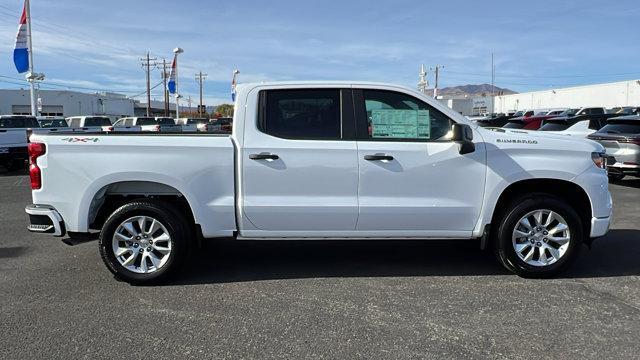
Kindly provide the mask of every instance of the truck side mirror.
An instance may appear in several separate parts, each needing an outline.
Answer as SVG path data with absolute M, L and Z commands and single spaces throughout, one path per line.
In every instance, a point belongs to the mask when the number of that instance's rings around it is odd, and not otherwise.
M 473 131 L 469 125 L 456 123 L 452 127 L 452 141 L 453 141 L 459 144 L 459 153 L 462 155 L 469 153 L 475 152 L 475 145 L 473 141 Z

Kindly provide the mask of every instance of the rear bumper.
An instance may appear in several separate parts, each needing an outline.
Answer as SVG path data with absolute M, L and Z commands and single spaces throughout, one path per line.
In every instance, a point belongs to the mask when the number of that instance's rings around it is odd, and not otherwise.
M 607 217 L 605 218 L 592 218 L 591 223 L 591 229 L 590 238 L 596 238 L 604 236 L 608 232 L 610 227 L 611 217 Z
M 26 228 L 32 232 L 52 235 L 57 237 L 61 237 L 65 235 L 66 231 L 63 219 L 57 211 L 53 207 L 46 205 L 36 205 L 32 204 L 25 207 L 25 211 L 29 217 L 29 224 Z

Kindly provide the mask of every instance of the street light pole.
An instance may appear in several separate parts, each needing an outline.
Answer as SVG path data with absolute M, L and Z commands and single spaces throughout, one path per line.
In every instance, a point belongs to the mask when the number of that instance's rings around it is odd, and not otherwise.
M 178 55 L 183 53 L 185 51 L 181 48 L 176 48 L 172 51 L 175 55 L 175 71 L 176 97 L 176 118 L 180 118 L 179 111 L 180 111 L 179 106 L 179 98 L 180 100 L 179 88 L 178 83 L 179 85 L 178 66 Z

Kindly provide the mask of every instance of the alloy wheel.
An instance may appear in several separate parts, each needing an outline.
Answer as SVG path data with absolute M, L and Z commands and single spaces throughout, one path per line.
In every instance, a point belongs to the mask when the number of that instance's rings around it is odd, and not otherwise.
M 553 211 L 546 209 L 539 209 L 528 213 L 517 222 L 513 231 L 512 240 L 513 247 L 518 257 L 528 265 L 539 267 L 549 266 L 555 263 L 565 255 L 569 246 L 571 239 L 571 233 L 567 221 L 559 214 Z
M 117 228 L 112 239 L 112 247 L 113 253 L 118 262 L 125 268 L 130 271 L 143 274 L 152 273 L 159 270 L 165 265 L 171 254 L 172 244 L 171 236 L 165 226 L 158 220 L 148 216 L 136 216 L 123 221 Z

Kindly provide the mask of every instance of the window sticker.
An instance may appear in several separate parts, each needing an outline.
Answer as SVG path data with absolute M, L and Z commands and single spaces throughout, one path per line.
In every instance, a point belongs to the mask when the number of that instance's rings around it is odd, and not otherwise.
M 384 109 L 380 110 L 371 110 L 372 138 L 389 138 L 430 139 L 430 117 L 429 110 L 407 110 Z

